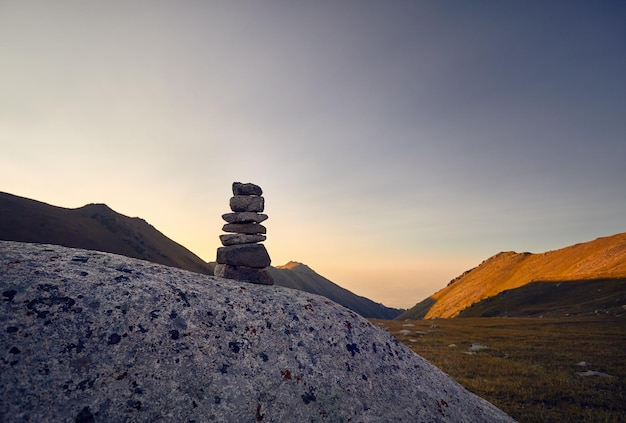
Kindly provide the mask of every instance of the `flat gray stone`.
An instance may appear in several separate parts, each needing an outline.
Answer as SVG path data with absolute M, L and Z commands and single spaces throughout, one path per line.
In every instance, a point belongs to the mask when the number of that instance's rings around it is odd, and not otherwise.
M 260 186 L 250 183 L 233 182 L 232 189 L 234 196 L 241 195 L 252 195 L 261 196 L 263 192 Z
M 264 198 L 259 196 L 245 196 L 237 195 L 230 198 L 230 207 L 233 212 L 264 212 Z
M 274 285 L 274 280 L 267 270 L 242 266 L 233 266 L 225 264 L 215 264 L 214 276 L 231 279 L 264 285 Z
M 235 266 L 244 266 L 256 268 L 264 268 L 270 265 L 271 261 L 268 252 L 263 244 L 243 244 L 239 245 L 235 245 L 219 247 L 217 250 L 217 256 L 216 261 L 220 264 L 227 264 Z
M 235 212 L 231 213 L 227 213 L 222 215 L 222 217 L 226 222 L 231 223 L 260 223 L 268 219 L 268 215 L 254 212 Z
M 245 234 L 266 234 L 266 227 L 260 224 L 251 223 L 247 224 L 242 224 L 228 223 L 223 226 L 222 231 L 227 232 Z
M 47 245 L 0 241 L 0 419 L 3 423 L 56 421 L 61 422 L 208 422 L 514 422 L 505 413 L 467 390 L 381 329 L 355 313 L 323 297 L 276 286 L 264 286 L 213 277 L 107 253 Z
M 266 236 L 258 234 L 238 234 L 224 234 L 219 236 L 221 241 L 222 245 L 226 246 L 244 244 L 254 243 L 261 242 L 266 240 Z

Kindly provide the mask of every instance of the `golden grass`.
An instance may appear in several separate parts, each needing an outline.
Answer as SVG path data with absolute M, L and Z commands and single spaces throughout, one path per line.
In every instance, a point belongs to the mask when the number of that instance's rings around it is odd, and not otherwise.
M 521 422 L 626 422 L 626 320 L 618 318 L 581 317 L 577 318 L 545 319 L 515 318 L 473 318 L 401 321 L 371 320 L 376 324 L 392 333 L 403 343 L 451 376 L 467 389 L 488 400 Z M 593 376 L 584 377 L 577 374 L 589 370 L 610 374 L 614 377 Z M 470 353 L 469 349 L 475 343 L 489 348 Z M 577 365 L 588 361 L 588 366 Z

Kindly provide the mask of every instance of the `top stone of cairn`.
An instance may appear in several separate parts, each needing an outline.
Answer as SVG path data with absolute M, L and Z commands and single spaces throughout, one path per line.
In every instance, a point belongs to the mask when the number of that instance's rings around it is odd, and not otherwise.
M 250 183 L 233 182 L 232 189 L 233 191 L 233 195 L 238 196 L 244 196 L 251 195 L 262 196 L 262 190 L 260 186 Z

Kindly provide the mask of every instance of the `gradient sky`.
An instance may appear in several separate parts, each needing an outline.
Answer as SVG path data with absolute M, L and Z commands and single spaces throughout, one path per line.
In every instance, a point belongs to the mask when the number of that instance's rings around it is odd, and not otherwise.
M 503 250 L 541 252 L 626 231 L 626 1 L 198 1 L 56 1 L 0 0 L 0 190 L 71 209 L 96 201 L 130 217 L 139 216 L 204 259 L 214 261 L 233 181 L 258 183 L 265 191 L 268 235 L 266 244 L 274 265 L 298 260 L 349 290 L 390 306 L 410 307 L 484 259 Z

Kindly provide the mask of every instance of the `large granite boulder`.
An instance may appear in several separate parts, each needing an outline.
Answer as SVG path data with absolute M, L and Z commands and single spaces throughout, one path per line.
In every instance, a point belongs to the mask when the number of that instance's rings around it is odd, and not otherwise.
M 216 278 L 112 254 L 54 246 L 0 241 L 0 422 L 210 422 L 512 422 L 505 413 L 465 389 L 389 335 L 355 313 L 324 298 L 299 291 Z

